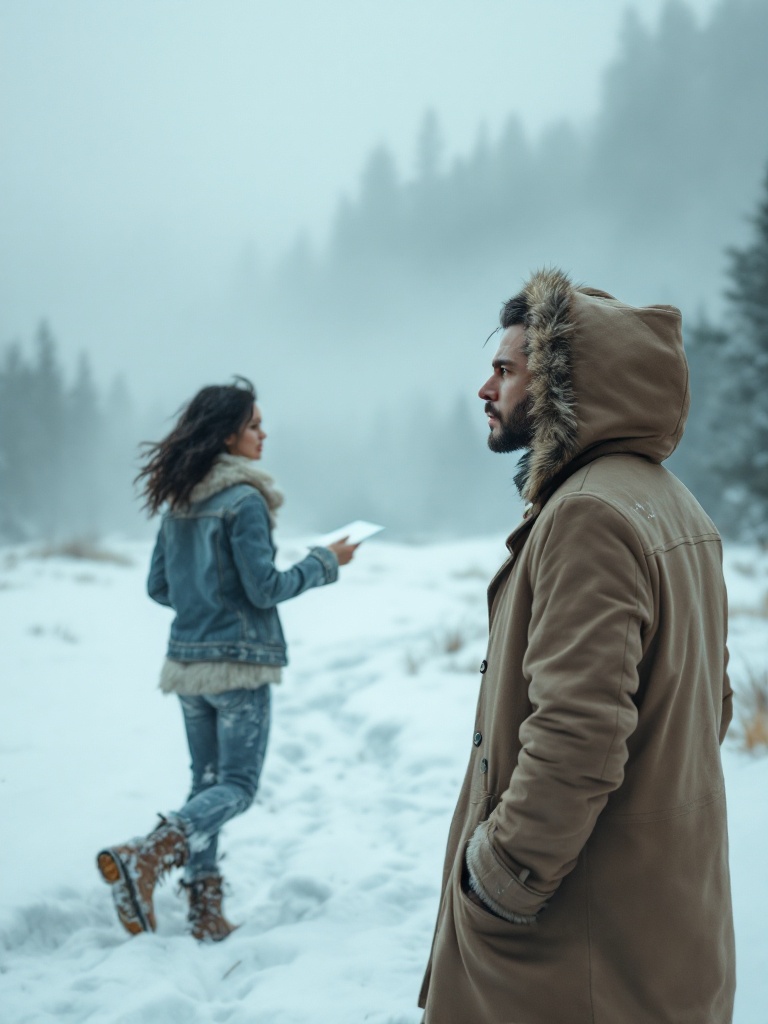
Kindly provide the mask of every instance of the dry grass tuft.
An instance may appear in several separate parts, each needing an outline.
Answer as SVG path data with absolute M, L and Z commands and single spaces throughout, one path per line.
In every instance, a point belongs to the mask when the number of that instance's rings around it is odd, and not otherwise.
M 438 641 L 438 648 L 442 653 L 453 654 L 461 650 L 465 646 L 466 638 L 460 629 L 457 628 L 448 630 L 442 635 Z
M 768 670 L 760 673 L 750 669 L 747 674 L 748 681 L 746 686 L 738 692 L 737 697 L 739 708 L 739 738 L 743 749 L 751 753 L 764 752 L 768 753 Z
M 44 559 L 55 558 L 62 558 L 85 561 L 107 563 L 123 566 L 130 566 L 134 563 L 126 556 L 114 551 L 100 547 L 97 542 L 85 539 L 74 539 L 67 541 L 47 544 L 30 552 L 29 557 Z
M 412 651 L 407 651 L 404 657 L 404 668 L 407 675 L 414 676 L 419 673 L 423 659 L 419 659 Z
M 753 618 L 768 618 L 768 592 L 765 592 L 757 605 L 738 605 L 730 607 L 729 612 L 729 616 L 733 618 L 742 616 Z
M 748 562 L 746 561 L 740 560 L 733 562 L 732 567 L 734 571 L 738 572 L 742 575 L 749 577 L 753 577 L 756 575 L 757 567 L 756 563 L 753 561 Z
M 459 580 L 476 580 L 487 584 L 493 574 L 478 566 L 474 565 L 451 573 L 453 578 Z

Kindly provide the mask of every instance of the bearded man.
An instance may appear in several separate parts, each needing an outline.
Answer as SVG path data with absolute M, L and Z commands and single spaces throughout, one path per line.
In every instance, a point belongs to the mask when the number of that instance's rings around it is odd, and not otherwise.
M 661 465 L 681 439 L 690 400 L 679 310 L 669 306 L 631 307 L 596 289 L 575 287 L 560 270 L 537 272 L 501 312 L 503 333 L 491 376 L 479 391 L 489 418 L 489 446 L 500 453 L 526 448 L 516 482 L 528 504 L 524 520 L 507 540 L 509 556 L 488 587 L 490 630 L 467 772 L 450 829 L 436 933 L 420 1000 L 426 1024 L 726 1024 L 731 1021 L 734 992 L 734 944 L 729 880 L 724 786 L 719 747 L 732 716 L 726 645 L 727 613 L 720 538 L 715 527 L 687 489 Z

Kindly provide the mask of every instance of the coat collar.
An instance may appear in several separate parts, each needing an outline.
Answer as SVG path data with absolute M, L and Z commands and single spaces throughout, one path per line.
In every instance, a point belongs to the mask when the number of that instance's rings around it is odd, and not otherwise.
M 491 616 L 494 600 L 502 584 L 510 572 L 519 553 L 525 543 L 538 515 L 538 511 L 534 514 L 528 514 L 509 536 L 506 542 L 509 555 L 505 562 L 499 568 L 489 585 L 487 593 L 489 616 Z
M 284 502 L 284 497 L 271 476 L 255 466 L 253 461 L 245 457 L 224 453 L 219 456 L 209 472 L 192 490 L 189 500 L 190 504 L 202 502 L 219 492 L 234 485 L 244 483 L 256 488 L 263 496 L 267 505 L 272 526 L 275 522 L 275 514 Z

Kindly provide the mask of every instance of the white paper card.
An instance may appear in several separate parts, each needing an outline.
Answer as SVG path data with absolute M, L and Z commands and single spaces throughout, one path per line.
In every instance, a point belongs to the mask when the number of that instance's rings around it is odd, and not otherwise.
M 371 537 L 384 529 L 381 525 L 361 520 L 356 520 L 319 538 L 316 543 L 321 546 L 326 546 L 347 537 L 350 544 L 356 544 Z

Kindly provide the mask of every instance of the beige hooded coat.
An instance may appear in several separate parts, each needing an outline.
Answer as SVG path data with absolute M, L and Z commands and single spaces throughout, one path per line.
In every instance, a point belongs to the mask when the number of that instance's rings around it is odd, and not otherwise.
M 670 306 L 630 307 L 597 290 L 574 288 L 558 270 L 536 273 L 524 290 L 531 310 L 526 324 L 535 437 L 523 465 L 527 517 L 508 539 L 509 556 L 489 587 L 490 634 L 474 728 L 469 734 L 470 762 L 450 830 L 436 934 L 421 996 L 427 1024 L 724 1024 L 731 1021 L 734 991 L 734 947 L 729 881 L 725 798 L 719 747 L 732 715 L 726 644 L 727 612 L 719 533 L 690 493 L 660 464 L 679 444 L 690 399 L 679 312 Z M 470 885 L 494 911 L 477 905 L 466 893 Z

